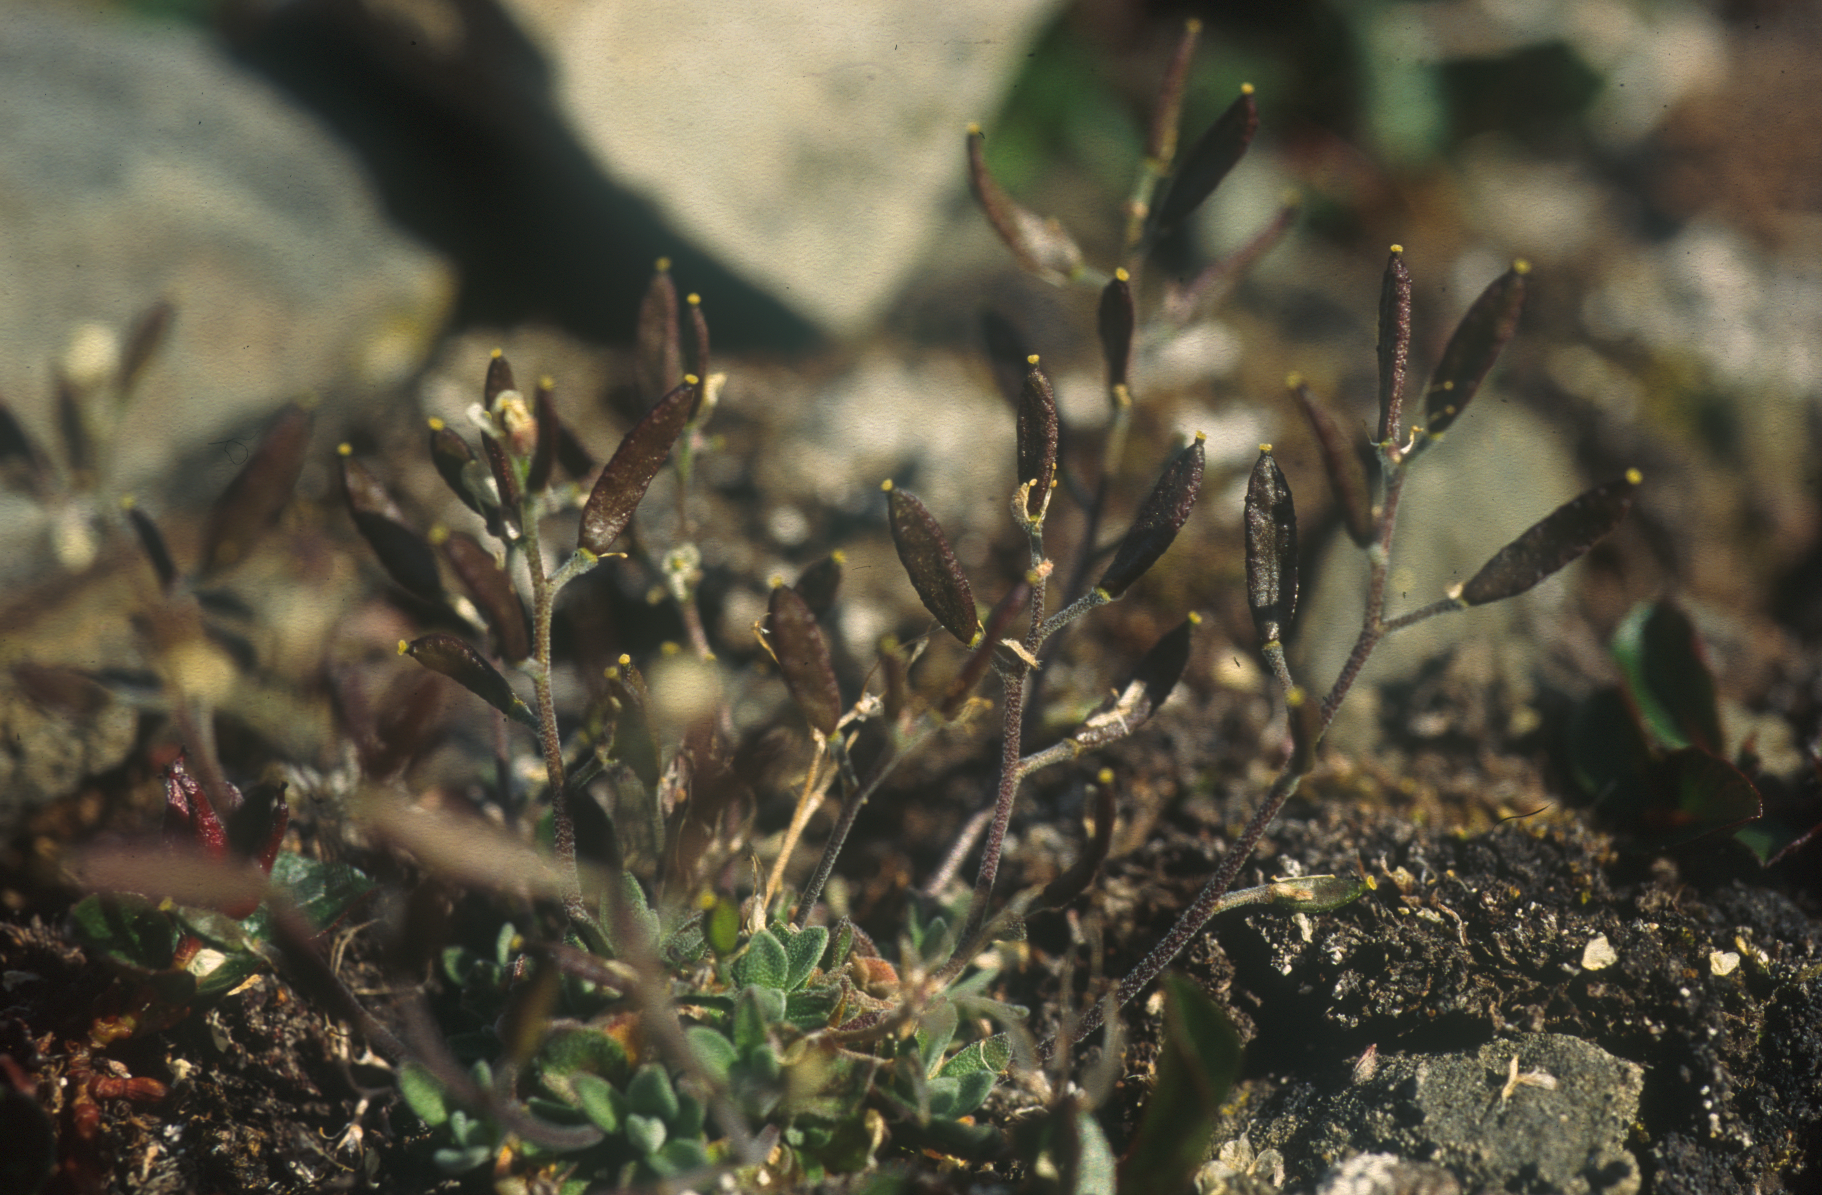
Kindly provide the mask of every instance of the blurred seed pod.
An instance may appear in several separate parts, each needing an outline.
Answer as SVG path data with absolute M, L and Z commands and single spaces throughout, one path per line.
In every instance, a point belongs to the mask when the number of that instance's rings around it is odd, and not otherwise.
M 1140 661 L 1132 676 L 1117 694 L 1087 719 L 1073 737 L 1082 747 L 1093 747 L 1125 737 L 1151 717 L 1168 698 L 1181 678 L 1189 660 L 1193 629 L 1201 620 L 1192 614 L 1159 639 Z
M 957 675 L 946 689 L 938 705 L 938 713 L 946 720 L 953 718 L 985 674 L 996 654 L 1005 650 L 1001 643 L 1018 614 L 1029 606 L 1031 599 L 1031 582 L 1023 578 L 1011 588 L 991 610 L 983 634 Z
M 905 651 L 894 636 L 887 636 L 879 643 L 878 652 L 882 690 L 882 701 L 889 721 L 896 722 L 907 706 L 910 696 L 910 688 L 908 676 L 909 662 Z
M 1146 156 L 1166 169 L 1175 156 L 1179 134 L 1182 104 L 1187 78 L 1202 27 L 1200 20 L 1192 18 L 1185 22 L 1184 32 L 1164 73 L 1147 138 Z
M 443 683 L 428 672 L 407 672 L 400 673 L 388 684 L 368 733 L 360 738 L 362 768 L 367 775 L 376 779 L 391 778 L 409 766 L 428 747 L 440 721 L 443 705 Z M 343 694 L 343 704 L 349 705 L 348 694 Z
M 489 534 L 499 537 L 502 532 L 500 512 L 484 480 L 489 474 L 488 468 L 478 459 L 465 439 L 434 416 L 428 421 L 430 430 L 429 449 L 433 465 L 451 491 L 472 511 L 486 519 Z
M 598 463 L 566 424 L 560 421 L 556 425 L 557 442 L 556 447 L 557 462 L 572 479 L 579 481 L 592 476 L 598 467 Z
M 164 770 L 165 803 L 163 833 L 167 845 L 183 847 L 198 843 L 209 855 L 219 858 L 225 855 L 228 843 L 227 832 L 221 814 L 231 814 L 232 810 L 217 811 L 199 779 L 188 770 L 181 752 Z M 233 803 L 239 796 L 239 790 L 224 781 L 224 798 Z
M 1514 334 L 1525 300 L 1528 263 L 1519 261 L 1487 287 L 1470 307 L 1445 348 L 1425 395 L 1425 429 L 1432 439 L 1442 435 L 1468 405 L 1504 347 Z
M 972 189 L 990 223 L 1023 269 L 1058 285 L 1081 274 L 1084 263 L 1080 248 L 1056 219 L 1044 219 L 1017 204 L 990 175 L 984 159 L 984 137 L 978 125 L 970 125 L 967 138 L 968 171 Z
M 210 509 L 204 529 L 201 574 L 208 576 L 245 558 L 256 541 L 289 500 L 303 469 L 313 429 L 313 415 L 297 406 L 288 406 L 279 416 L 244 465 Z
M 1582 555 L 1618 526 L 1630 507 L 1643 475 L 1634 468 L 1621 478 L 1594 487 L 1554 511 L 1502 549 L 1452 596 L 1464 606 L 1482 605 L 1523 593 Z
M 1116 796 L 1111 770 L 1104 770 L 1095 787 L 1095 822 L 1093 834 L 1074 863 L 1046 886 L 1026 912 L 1030 914 L 1042 910 L 1060 908 L 1085 892 L 1110 851 L 1116 814 Z
M 710 342 L 708 325 L 702 308 L 700 295 L 691 292 L 684 301 L 689 315 L 691 330 L 691 350 L 688 371 L 701 378 L 710 377 Z
M 1154 210 L 1150 233 L 1153 239 L 1171 233 L 1203 203 L 1245 154 L 1257 128 L 1258 114 L 1251 84 L 1243 84 L 1241 94 L 1215 121 L 1186 153 Z
M 1412 305 L 1411 295 L 1412 279 L 1404 260 L 1402 246 L 1393 245 L 1383 275 L 1379 309 L 1379 326 L 1377 347 L 1379 407 L 1378 441 L 1383 443 L 1401 436 L 1401 407 L 1408 366 L 1411 335 Z
M 780 584 L 773 587 L 768 606 L 768 627 L 771 645 L 787 689 L 812 728 L 819 731 L 826 737 L 833 736 L 843 708 L 840 693 L 827 646 L 814 613 L 796 590 Z
M 502 522 L 516 533 L 521 529 L 523 494 L 516 470 L 503 445 L 489 433 L 482 431 L 480 435 L 483 453 L 501 501 L 500 515 Z
M 7 405 L 0 402 L 0 478 L 9 487 L 33 494 L 42 494 L 47 487 L 48 466 L 41 452 Z
M 539 379 L 534 395 L 533 411 L 536 428 L 535 445 L 528 471 L 526 483 L 528 492 L 535 494 L 543 492 L 549 482 L 556 456 L 559 427 L 554 401 L 554 383 L 549 377 Z
M 982 629 L 970 587 L 939 524 L 912 492 L 894 488 L 889 480 L 884 485 L 888 497 L 890 526 L 897 553 L 918 595 L 928 611 L 963 645 L 972 645 Z
M 435 632 L 409 642 L 399 641 L 399 655 L 409 655 L 424 667 L 453 679 L 496 709 L 536 731 L 540 728 L 535 714 L 516 694 L 503 676 L 469 644 L 451 634 Z
M 503 350 L 496 348 L 491 353 L 484 380 L 483 395 L 483 406 L 491 412 L 499 395 L 507 391 L 516 390 L 513 372 Z
M 1026 515 L 1032 519 L 1043 509 L 1054 477 L 1057 458 L 1059 425 L 1056 402 L 1051 383 L 1039 367 L 1039 358 L 1034 354 L 1027 359 L 1028 368 L 1018 404 L 1016 446 L 1018 483 L 1034 482 L 1026 497 Z
M 1008 403 L 1016 407 L 1023 388 L 1028 359 L 1033 355 L 1027 337 L 1015 323 L 997 311 L 989 310 L 981 318 L 982 343 L 995 379 L 996 387 Z
M 1114 557 L 1096 586 L 1112 598 L 1118 598 L 1163 556 L 1192 511 L 1199 492 L 1205 462 L 1205 434 L 1198 432 L 1194 440 L 1177 453 L 1167 464 L 1157 484 L 1138 509 L 1135 520 L 1118 547 Z
M 1136 324 L 1136 311 L 1128 272 L 1122 268 L 1117 270 L 1102 292 L 1097 313 L 1098 332 L 1107 369 L 1109 389 L 1129 384 L 1128 374 Z
M 698 383 L 693 375 L 670 391 L 629 430 L 595 484 L 582 512 L 579 547 L 598 556 L 607 554 L 626 527 L 684 427 L 695 398 Z
M 1261 644 L 1279 641 L 1294 614 L 1298 597 L 1298 549 L 1296 516 L 1290 486 L 1266 445 L 1262 449 L 1250 477 L 1244 507 L 1246 538 L 1246 566 L 1248 601 Z
M 677 292 L 669 271 L 669 258 L 660 258 L 640 304 L 637 321 L 635 352 L 636 379 L 641 403 L 651 403 L 656 396 L 666 395 L 683 375 Z
M 470 536 L 454 532 L 442 544 L 444 553 L 456 575 L 485 618 L 494 634 L 500 657 L 513 664 L 530 656 L 530 639 L 524 606 L 517 590 L 508 576 L 496 563 L 493 554 Z
M 80 393 L 70 380 L 60 375 L 56 379 L 56 406 L 58 431 L 63 443 L 65 458 L 73 481 L 77 488 L 88 489 L 93 485 L 94 446 L 87 415 Z
M 349 444 L 339 447 L 343 497 L 356 527 L 392 580 L 409 593 L 427 602 L 440 605 L 446 600 L 434 552 L 424 538 L 408 524 L 403 513 L 384 488 L 360 463 L 351 458 Z
M 1376 537 L 1366 465 L 1358 449 L 1340 429 L 1332 413 L 1318 401 L 1297 375 L 1292 375 L 1289 385 L 1316 437 L 1329 483 L 1342 513 L 1345 529 L 1358 546 L 1367 547 Z
M 832 608 L 838 592 L 846 557 L 838 550 L 818 560 L 803 571 L 793 587 L 814 615 L 819 619 L 826 617 Z
M 178 573 L 163 536 L 155 522 L 138 507 L 132 497 L 122 498 L 122 506 L 158 579 L 160 592 L 168 595 L 175 584 Z
M 145 369 L 165 343 L 175 316 L 175 306 L 167 300 L 160 300 L 140 314 L 129 331 L 121 353 L 115 380 L 115 390 L 119 401 L 123 403 L 130 397 Z
M 663 765 L 659 742 L 646 708 L 647 693 L 643 679 L 629 657 L 622 655 L 618 667 L 607 670 L 608 692 L 617 707 L 611 749 L 612 757 L 625 764 L 650 793 L 656 791 L 662 777 Z
M 290 812 L 285 793 L 287 786 L 284 781 L 269 781 L 252 785 L 245 792 L 241 803 L 228 819 L 228 845 L 234 853 L 252 860 L 265 873 L 270 873 L 288 827 Z M 230 916 L 240 917 L 251 913 L 256 904 L 244 906 L 244 911 L 224 909 Z

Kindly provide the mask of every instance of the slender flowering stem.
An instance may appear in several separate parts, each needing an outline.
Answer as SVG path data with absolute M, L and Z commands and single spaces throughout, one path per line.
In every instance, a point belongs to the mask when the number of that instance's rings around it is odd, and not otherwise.
M 573 921 L 586 918 L 577 866 L 575 830 L 569 802 L 551 679 L 551 634 L 556 588 L 545 572 L 538 531 L 540 500 L 534 495 L 526 495 L 521 519 L 523 545 L 532 587 L 534 632 L 533 653 L 536 666 L 532 671 L 540 742 L 553 806 L 555 851 L 563 880 L 565 911 Z M 578 553 L 555 574 L 564 580 L 590 565 L 575 563 L 585 553 Z

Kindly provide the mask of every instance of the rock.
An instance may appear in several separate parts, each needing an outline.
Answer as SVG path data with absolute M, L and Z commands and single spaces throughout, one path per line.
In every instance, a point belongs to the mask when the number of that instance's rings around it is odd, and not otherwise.
M 661 6 L 584 4 L 569 0 L 513 0 L 511 6 L 557 65 L 559 105 L 609 174 L 657 202 L 677 228 L 833 334 L 858 332 L 903 285 L 964 185 L 963 129 L 968 121 L 992 118 L 1018 60 L 1057 5 L 1051 0 L 930 5 L 893 0 L 823 7 L 771 0 L 731 8 L 708 0 L 685 0 Z

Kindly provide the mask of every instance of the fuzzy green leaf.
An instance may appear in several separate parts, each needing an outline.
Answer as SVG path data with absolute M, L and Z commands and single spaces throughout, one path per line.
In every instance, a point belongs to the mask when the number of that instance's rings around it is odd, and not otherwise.
M 656 1063 L 648 1063 L 639 1067 L 627 1089 L 627 1108 L 630 1113 L 669 1121 L 678 1115 L 679 1106 L 676 1093 L 664 1068 Z
M 408 1061 L 399 1072 L 398 1081 L 401 1093 L 415 1114 L 429 1127 L 438 1127 L 449 1119 L 445 1088 L 427 1069 L 414 1061 Z
M 941 1000 L 928 1009 L 919 1020 L 915 1035 L 919 1053 L 925 1073 L 933 1076 L 938 1073 L 938 1066 L 959 1025 L 959 1013 L 954 1003 L 948 1000 Z
M 707 1073 L 719 1083 L 725 1083 L 731 1066 L 737 1061 L 738 1056 L 735 1045 L 718 1030 L 707 1026 L 692 1026 L 686 1032 L 687 1039 L 695 1056 Z
M 759 930 L 749 941 L 746 951 L 734 965 L 734 978 L 737 983 L 781 990 L 786 989 L 789 972 L 789 960 L 784 947 L 769 930 Z
M 783 987 L 785 991 L 792 992 L 801 988 L 820 961 L 826 949 L 829 937 L 828 928 L 821 926 L 808 926 L 793 934 L 786 946 L 788 965 L 786 981 Z
M 595 484 L 583 509 L 578 543 L 580 548 L 597 556 L 606 555 L 622 534 L 685 426 L 696 397 L 696 386 L 687 380 L 667 393 L 629 430 Z
M 629 1143 L 642 1154 L 651 1155 L 663 1147 L 667 1137 L 667 1129 L 663 1120 L 657 1117 L 629 1112 L 624 1121 L 624 1131 Z
M 1141 1180 L 1148 1189 L 1174 1191 L 1188 1189 L 1195 1172 L 1205 1159 L 1218 1110 L 1238 1075 L 1242 1049 L 1237 1033 L 1219 1007 L 1193 980 L 1171 971 L 1164 978 L 1165 1010 L 1155 1086 L 1121 1172 L 1121 1190 Z
M 946 1062 L 938 1072 L 940 1076 L 956 1077 L 983 1071 L 998 1075 L 1004 1071 L 1012 1059 L 1012 1048 L 1009 1036 L 1003 1032 L 973 1043 L 959 1051 Z

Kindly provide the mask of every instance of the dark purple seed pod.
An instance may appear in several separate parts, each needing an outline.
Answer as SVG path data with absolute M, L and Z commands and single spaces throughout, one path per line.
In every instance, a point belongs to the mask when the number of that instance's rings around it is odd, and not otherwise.
M 804 570 L 793 587 L 818 619 L 825 617 L 832 608 L 838 592 L 846 557 L 838 550 L 817 561 Z
M 160 591 L 166 594 L 171 592 L 177 578 L 177 570 L 161 532 L 154 521 L 139 508 L 130 496 L 122 500 L 122 506 L 158 579 Z
M 772 589 L 768 607 L 768 630 L 773 651 L 788 691 L 811 727 L 827 737 L 833 736 L 843 708 L 840 693 L 827 646 L 815 615 L 795 589 L 779 584 Z
M 512 664 L 530 656 L 529 636 L 523 603 L 511 580 L 495 562 L 493 555 L 470 536 L 457 533 L 449 535 L 442 545 L 446 559 L 494 633 L 500 657 Z
M 1193 613 L 1164 636 L 1147 652 L 1126 684 L 1085 721 L 1081 729 L 1072 736 L 1082 747 L 1094 747 L 1125 737 L 1151 717 L 1168 698 L 1181 678 L 1189 660 L 1193 629 L 1201 620 Z
M 972 190 L 990 223 L 1023 269 L 1053 282 L 1064 282 L 1077 277 L 1083 269 L 1083 255 L 1074 240 L 1055 219 L 1046 220 L 1017 204 L 992 177 L 986 166 L 984 155 L 985 138 L 978 125 L 970 125 L 967 139 L 968 171 Z
M 999 392 L 1016 409 L 1027 371 L 1027 362 L 1032 352 L 1025 334 L 1014 322 L 999 312 L 990 310 L 983 314 L 981 321 L 982 342 Z
M 287 503 L 303 470 L 313 427 L 313 415 L 292 405 L 284 410 L 210 510 L 203 537 L 202 574 L 210 575 L 245 558 L 258 538 Z
M 1043 509 L 1054 477 L 1058 447 L 1059 421 L 1054 391 L 1049 380 L 1039 367 L 1039 357 L 1034 354 L 1027 358 L 1027 372 L 1020 396 L 1017 414 L 1017 477 L 1019 484 L 1034 482 L 1026 496 L 1026 515 L 1033 519 Z
M 537 427 L 534 451 L 528 470 L 526 485 L 528 492 L 535 494 L 542 492 L 548 484 L 556 457 L 559 423 L 554 403 L 554 381 L 547 376 L 539 379 L 534 396 L 533 412 Z
M 1184 32 L 1164 73 L 1147 138 L 1145 154 L 1161 168 L 1168 168 L 1176 153 L 1183 100 L 1189 71 L 1202 27 L 1202 21 L 1192 18 L 1185 22 Z
M 677 290 L 669 272 L 669 258 L 660 258 L 640 304 L 637 320 L 635 351 L 636 378 L 640 403 L 649 403 L 669 392 L 683 374 Z
M 1117 270 L 1102 292 L 1097 313 L 1098 332 L 1107 369 L 1107 381 L 1110 389 L 1128 385 L 1128 374 L 1136 325 L 1136 312 L 1128 271 L 1123 268 Z
M 1379 409 L 1378 441 L 1383 443 L 1402 436 L 1401 419 L 1402 401 L 1408 366 L 1412 323 L 1411 275 L 1404 261 L 1402 245 L 1392 245 L 1383 278 L 1379 307 L 1379 327 L 1377 344 Z
M 1298 558 L 1297 525 L 1293 499 L 1289 483 L 1271 455 L 1270 445 L 1263 445 L 1250 477 L 1244 507 L 1246 538 L 1246 567 L 1248 600 L 1261 645 L 1282 640 L 1284 630 L 1294 616 L 1298 595 Z
M 888 496 L 890 528 L 899 558 L 924 606 L 963 645 L 972 645 L 982 630 L 970 587 L 939 524 L 914 494 L 894 487 L 889 480 L 882 485 Z
M 599 557 L 608 553 L 624 530 L 683 429 L 696 396 L 697 380 L 693 375 L 663 397 L 626 433 L 615 453 L 596 482 L 582 512 L 578 547 Z
M 1258 115 L 1252 84 L 1243 84 L 1240 95 L 1187 152 L 1155 209 L 1152 224 L 1152 237 L 1165 235 L 1174 230 L 1202 204 L 1244 155 L 1257 129 Z
M 1013 586 L 991 610 L 983 634 L 957 675 L 947 688 L 938 706 L 938 713 L 946 720 L 953 718 L 989 668 L 996 654 L 1006 650 L 1001 642 L 1016 616 L 1030 605 L 1031 598 L 1031 581 L 1025 578 Z
M 1365 547 L 1375 541 L 1377 530 L 1372 515 L 1370 491 L 1365 463 L 1356 445 L 1343 434 L 1331 412 L 1314 397 L 1299 375 L 1292 374 L 1288 383 L 1312 428 L 1334 496 L 1341 510 L 1346 531 L 1358 546 Z
M 438 418 L 433 417 L 428 420 L 430 454 L 434 467 L 447 486 L 470 510 L 488 520 L 490 533 L 498 534 L 498 512 L 484 505 L 485 491 L 475 483 L 478 479 L 478 459 L 465 439 Z
M 493 478 L 501 501 L 500 514 L 504 524 L 517 533 L 521 525 L 523 494 L 515 467 L 502 444 L 487 432 L 480 432 L 483 454 Z
M 130 395 L 146 368 L 164 344 L 175 316 L 175 307 L 167 300 L 160 300 L 151 306 L 136 319 L 128 334 L 121 354 L 115 382 L 116 392 L 123 400 Z
M 1425 431 L 1433 438 L 1443 435 L 1466 407 L 1516 329 L 1525 299 L 1528 264 L 1521 259 L 1492 283 L 1469 308 L 1444 350 L 1425 395 Z
M 1162 557 L 1189 516 L 1198 495 L 1204 468 L 1206 436 L 1201 432 L 1169 461 L 1153 490 L 1141 504 L 1134 521 L 1096 586 L 1111 598 L 1118 598 Z
M 496 347 L 491 353 L 484 380 L 483 397 L 484 406 L 491 412 L 496 398 L 504 392 L 517 389 L 511 367 L 502 350 Z
M 1109 854 L 1116 817 L 1116 797 L 1111 769 L 1103 769 L 1097 778 L 1095 793 L 1095 823 L 1093 835 L 1076 861 L 1065 871 L 1044 888 L 1027 912 L 1060 908 L 1084 893 Z
M 449 633 L 435 632 L 409 642 L 401 640 L 398 646 L 399 655 L 409 655 L 426 668 L 452 679 L 501 712 L 534 730 L 539 729 L 537 717 L 512 689 L 504 676 L 468 643 Z
M 444 601 L 444 592 L 434 554 L 426 540 L 413 529 L 384 487 L 361 465 L 351 457 L 351 447 L 344 443 L 338 448 L 343 497 L 358 531 L 370 546 L 381 565 L 395 583 L 418 598 L 438 605 Z
M 1473 578 L 1451 595 L 1464 606 L 1482 605 L 1521 594 L 1582 555 L 1620 524 L 1629 509 L 1643 476 L 1634 468 L 1620 478 L 1595 487 L 1553 511 L 1497 553 Z

